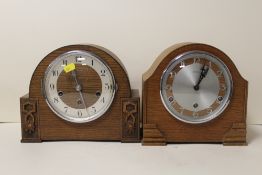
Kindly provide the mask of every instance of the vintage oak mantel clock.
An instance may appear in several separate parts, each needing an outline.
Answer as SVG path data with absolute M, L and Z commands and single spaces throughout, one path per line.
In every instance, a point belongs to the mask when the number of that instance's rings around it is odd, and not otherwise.
M 140 128 L 139 99 L 137 91 L 131 91 L 129 80 L 125 68 L 117 57 L 109 51 L 101 47 L 93 45 L 72 45 L 60 48 L 47 55 L 39 64 L 36 68 L 32 76 L 28 94 L 20 99 L 21 115 L 22 142 L 38 142 L 52 140 L 96 140 L 107 141 L 105 140 L 128 142 L 135 142 L 140 141 Z
M 247 97 L 247 87 L 248 83 L 240 74 L 231 59 L 224 53 L 218 49 L 209 45 L 193 43 L 184 43 L 175 45 L 167 49 L 159 56 L 151 67 L 143 76 L 143 136 L 142 145 L 164 145 L 169 142 L 182 143 L 198 143 L 202 142 L 211 143 L 222 143 L 225 145 L 246 145 L 246 119 Z

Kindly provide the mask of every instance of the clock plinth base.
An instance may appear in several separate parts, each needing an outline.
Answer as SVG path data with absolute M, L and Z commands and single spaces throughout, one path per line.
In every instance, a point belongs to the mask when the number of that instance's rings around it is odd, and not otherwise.
M 225 135 L 223 141 L 223 145 L 226 146 L 245 146 L 247 145 L 246 138 L 246 123 L 233 123 L 232 127 Z
M 144 124 L 143 129 L 143 134 L 142 145 L 145 146 L 165 146 L 166 144 L 166 139 L 165 139 L 163 134 L 158 130 L 160 129 L 158 129 L 156 124 Z

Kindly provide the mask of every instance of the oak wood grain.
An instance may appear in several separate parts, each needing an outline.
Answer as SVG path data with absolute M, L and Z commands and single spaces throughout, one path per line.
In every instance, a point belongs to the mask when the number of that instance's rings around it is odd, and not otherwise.
M 131 98 L 131 90 L 129 81 L 128 76 L 125 69 L 119 59 L 113 54 L 107 50 L 99 46 L 91 45 L 70 45 L 55 50 L 46 56 L 38 65 L 35 70 L 33 74 L 30 82 L 29 93 L 29 99 L 36 99 L 38 104 L 39 130 L 39 136 L 38 140 L 44 141 L 49 140 L 104 140 L 102 141 L 111 140 L 116 141 L 121 139 L 122 123 L 121 115 L 122 117 L 121 98 Z M 118 89 L 116 93 L 112 104 L 108 111 L 101 117 L 96 120 L 86 123 L 79 124 L 66 121 L 60 118 L 50 110 L 42 93 L 41 82 L 43 80 L 45 72 L 50 63 L 56 58 L 60 55 L 64 53 L 73 50 L 80 50 L 87 51 L 91 52 L 101 58 L 111 69 L 115 79 Z M 67 89 L 68 84 L 63 81 L 59 81 L 59 87 Z M 100 88 L 101 84 L 93 82 L 94 87 Z M 92 86 L 90 90 L 88 91 L 93 91 Z M 89 77 L 91 80 L 93 79 Z
M 240 74 L 238 70 L 230 58 L 225 53 L 214 47 L 209 45 L 197 43 L 184 43 L 182 44 L 174 45 L 162 53 L 151 67 L 143 76 L 143 89 L 142 93 L 143 105 L 143 125 L 151 124 L 155 124 L 167 142 L 181 142 L 185 143 L 200 142 L 216 142 L 220 143 L 224 142 L 225 135 L 232 130 L 233 123 L 242 123 L 246 125 L 247 94 L 247 87 L 248 83 Z M 223 61 L 228 67 L 232 76 L 234 86 L 233 89 L 233 94 L 230 103 L 224 112 L 220 116 L 209 122 L 201 124 L 190 124 L 182 122 L 176 119 L 167 111 L 162 103 L 160 96 L 160 79 L 166 67 L 172 59 L 181 54 L 193 50 L 205 51 L 211 53 Z M 238 134 L 242 137 L 240 145 L 246 140 L 246 130 L 242 129 Z M 148 131 L 144 126 L 143 131 L 145 135 Z M 227 143 L 230 142 L 227 138 Z M 146 136 L 150 138 L 150 135 Z

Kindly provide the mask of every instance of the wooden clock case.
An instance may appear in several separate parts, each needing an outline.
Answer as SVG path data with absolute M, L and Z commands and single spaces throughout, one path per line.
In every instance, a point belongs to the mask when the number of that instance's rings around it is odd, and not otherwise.
M 140 142 L 140 102 L 138 90 L 131 90 L 127 73 L 124 67 L 118 58 L 114 54 L 102 47 L 94 45 L 70 45 L 58 49 L 50 53 L 39 63 L 34 72 L 31 79 L 29 89 L 29 94 L 26 95 L 20 98 L 21 121 L 22 137 L 21 142 L 33 142 L 67 140 L 89 140 L 135 142 Z M 79 123 L 72 123 L 59 118 L 48 106 L 43 95 L 42 83 L 46 69 L 52 61 L 60 55 L 71 50 L 82 50 L 91 52 L 103 59 L 111 69 L 118 87 L 112 104 L 108 111 L 101 117 L 91 122 L 78 124 Z
M 142 145 L 165 145 L 170 142 L 181 143 L 222 143 L 225 145 L 246 145 L 246 118 L 247 100 L 248 82 L 243 78 L 230 58 L 224 53 L 218 49 L 209 45 L 194 43 L 183 43 L 174 45 L 164 51 L 155 61 L 148 71 L 143 76 L 143 87 L 142 98 L 143 102 L 142 106 L 143 114 L 143 134 Z M 206 123 L 200 124 L 190 124 L 182 122 L 173 117 L 165 108 L 161 100 L 160 93 L 160 80 L 164 70 L 172 59 L 181 54 L 188 51 L 192 51 L 195 50 L 199 50 L 211 53 L 221 59 L 228 67 L 232 76 L 233 82 L 233 92 L 230 103 L 223 113 L 218 117 Z

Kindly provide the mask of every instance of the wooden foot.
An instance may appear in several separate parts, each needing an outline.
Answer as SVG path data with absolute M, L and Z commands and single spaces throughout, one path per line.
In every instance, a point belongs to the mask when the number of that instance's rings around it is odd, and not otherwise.
M 159 130 L 155 124 L 144 124 L 143 133 L 142 145 L 145 146 L 162 146 L 166 145 L 166 138 L 165 140 L 164 136 Z
M 232 127 L 225 135 L 223 141 L 223 145 L 226 146 L 243 146 L 247 145 L 246 138 L 246 123 L 233 123 Z

